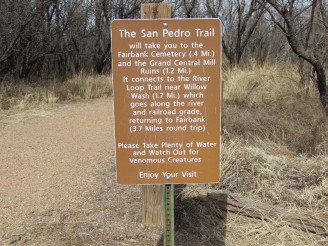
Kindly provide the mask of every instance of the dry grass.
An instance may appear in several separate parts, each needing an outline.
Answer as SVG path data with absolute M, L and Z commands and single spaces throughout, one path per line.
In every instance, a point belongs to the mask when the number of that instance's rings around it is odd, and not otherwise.
M 312 83 L 305 87 L 300 86 L 298 82 L 300 78 L 295 69 L 286 67 L 282 68 L 272 65 L 271 66 L 257 67 L 253 66 L 251 70 L 244 70 L 232 69 L 225 74 L 224 93 L 223 120 L 224 130 L 227 137 L 234 138 L 241 138 L 250 143 L 259 138 L 263 140 L 269 140 L 284 147 L 288 151 L 296 153 L 321 154 L 327 153 L 326 118 L 320 102 L 318 94 Z
M 222 178 L 220 183 L 201 185 L 188 185 L 181 195 L 178 211 L 178 223 L 181 227 L 176 234 L 178 238 L 183 238 L 187 231 L 192 230 L 191 234 L 196 245 L 222 245 L 325 245 L 328 241 L 325 236 L 293 229 L 284 220 L 258 220 L 223 211 L 213 205 L 200 203 L 193 200 L 195 191 L 207 188 L 222 190 L 238 194 L 256 201 L 280 207 L 295 214 L 307 214 L 326 225 L 328 217 L 327 210 L 327 192 L 328 188 L 326 174 L 328 159 L 327 155 L 321 155 L 309 156 L 291 153 L 282 146 L 271 142 L 260 140 L 256 143 L 250 144 L 241 139 L 228 139 L 224 137 L 222 145 Z
M 64 82 L 56 81 L 47 82 L 46 86 L 41 80 L 33 84 L 22 81 L 16 82 L 15 81 L 0 83 L 0 111 L 8 110 L 15 111 L 30 108 L 42 104 L 52 104 L 67 101 L 74 101 L 84 99 L 92 99 L 111 96 L 112 92 L 112 85 L 111 76 L 101 75 L 88 75 L 81 73 Z
M 226 238 L 227 245 L 243 245 L 247 246 L 256 245 L 285 245 L 302 246 L 300 245 L 314 246 L 325 245 L 327 242 L 324 236 L 322 236 L 310 233 L 306 233 L 295 229 L 290 228 L 287 224 L 282 221 L 271 221 L 257 220 L 240 216 L 233 214 L 229 214 L 227 220 L 227 230 L 232 233 L 227 233 Z
M 224 78 L 223 132 L 222 145 L 221 182 L 216 184 L 198 185 L 188 185 L 182 193 L 179 211 L 183 214 L 178 220 L 181 227 L 176 236 L 183 240 L 188 229 L 192 231 L 194 245 L 328 245 L 327 235 L 318 235 L 297 230 L 290 227 L 282 220 L 258 220 L 249 218 L 236 214 L 227 213 L 212 206 L 208 207 L 191 199 L 193 192 L 198 189 L 208 188 L 233 192 L 257 201 L 281 207 L 291 212 L 307 214 L 326 224 L 328 219 L 327 208 L 328 185 L 327 181 L 328 159 L 328 129 L 327 120 L 319 102 L 316 88 L 310 85 L 303 87 L 299 86 L 299 77 L 294 68 L 280 68 L 275 66 L 252 67 L 248 70 L 242 70 L 235 68 L 226 72 Z
M 233 104 L 241 106 L 245 106 L 254 108 L 263 107 L 285 108 L 287 106 L 294 103 L 296 98 L 299 101 L 308 101 L 318 97 L 317 92 L 312 83 L 309 83 L 305 86 L 300 86 L 300 77 L 295 67 L 282 66 L 278 66 L 270 64 L 265 64 L 261 67 L 251 63 L 249 68 L 242 70 L 236 67 L 228 70 L 224 73 L 224 99 L 226 104 Z
M 259 139 L 251 144 L 240 138 L 231 139 L 224 136 L 222 144 L 222 170 L 221 182 L 216 184 L 194 185 L 188 185 L 180 195 L 177 207 L 177 231 L 176 236 L 180 243 L 191 239 L 194 245 L 295 245 L 327 245 L 328 241 L 326 236 L 299 230 L 290 227 L 287 222 L 281 219 L 268 219 L 264 213 L 261 220 L 246 217 L 224 211 L 213 204 L 204 204 L 194 199 L 194 195 L 197 191 L 209 188 L 239 194 L 252 200 L 280 207 L 293 214 L 301 214 L 310 216 L 318 221 L 318 225 L 327 225 L 328 218 L 327 207 L 328 184 L 326 175 L 328 159 L 327 155 L 315 155 L 309 156 L 302 154 L 296 154 L 290 151 L 286 147 L 267 140 Z M 177 245 L 192 245 L 183 243 Z
M 252 145 L 246 144 L 237 139 L 233 141 L 225 140 L 223 143 L 224 150 L 222 154 L 222 173 L 223 179 L 221 183 L 214 185 L 217 188 L 239 193 L 256 199 L 260 199 L 271 204 L 278 204 L 291 207 L 302 207 L 310 209 L 314 211 L 324 209 L 326 200 L 327 190 L 327 183 L 325 179 L 325 171 L 327 167 L 328 159 L 326 155 L 308 156 L 291 153 L 283 147 L 271 142 L 259 140 L 257 144 Z

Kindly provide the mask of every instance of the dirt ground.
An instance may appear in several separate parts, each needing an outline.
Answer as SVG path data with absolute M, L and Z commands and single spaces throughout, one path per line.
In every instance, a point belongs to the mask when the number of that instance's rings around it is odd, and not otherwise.
M 141 224 L 141 192 L 139 186 L 122 186 L 116 184 L 114 157 L 114 128 L 112 99 L 84 103 L 79 103 L 55 106 L 51 108 L 27 110 L 14 114 L 0 114 L 0 228 L 1 238 L 0 245 L 156 245 L 160 239 L 162 233 L 159 228 L 150 228 Z

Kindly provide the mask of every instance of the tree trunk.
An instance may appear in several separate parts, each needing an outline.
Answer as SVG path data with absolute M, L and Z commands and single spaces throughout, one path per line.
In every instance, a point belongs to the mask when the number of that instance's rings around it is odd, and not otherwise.
M 313 66 L 316 73 L 316 77 L 317 86 L 319 91 L 320 97 L 321 102 L 325 109 L 327 116 L 328 114 L 328 100 L 326 82 L 326 76 L 325 71 L 322 65 L 320 64 L 313 65 Z

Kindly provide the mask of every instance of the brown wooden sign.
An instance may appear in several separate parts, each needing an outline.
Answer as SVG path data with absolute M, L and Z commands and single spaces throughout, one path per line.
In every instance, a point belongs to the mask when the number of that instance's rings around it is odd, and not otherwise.
M 125 184 L 203 183 L 219 181 L 220 167 L 221 89 L 221 22 L 217 19 L 160 19 L 158 20 L 116 20 L 112 22 L 112 46 L 113 70 L 115 126 L 117 179 L 118 183 Z

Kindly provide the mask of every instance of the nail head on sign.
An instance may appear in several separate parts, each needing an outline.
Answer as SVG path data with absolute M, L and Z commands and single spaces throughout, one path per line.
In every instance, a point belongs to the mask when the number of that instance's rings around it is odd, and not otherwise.
M 168 23 L 166 22 L 164 22 L 163 25 L 164 28 L 168 28 Z

